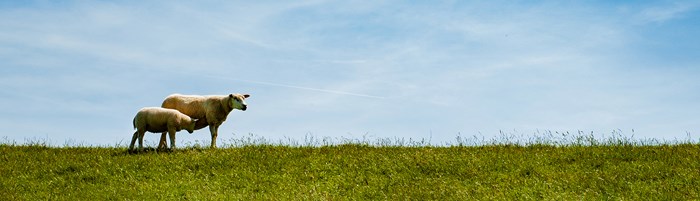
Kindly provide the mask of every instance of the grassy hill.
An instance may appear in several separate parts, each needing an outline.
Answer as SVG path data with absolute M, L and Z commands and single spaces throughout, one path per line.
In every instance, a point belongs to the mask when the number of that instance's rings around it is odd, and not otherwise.
M 457 146 L 443 147 L 370 146 L 366 144 L 334 145 L 315 147 L 272 145 L 247 145 L 213 150 L 194 147 L 183 148 L 173 152 L 150 151 L 132 155 L 124 148 L 67 147 L 61 148 L 42 145 L 22 145 L 6 144 L 0 147 L 0 200 L 143 200 L 183 199 L 192 200 L 386 200 L 471 200 L 475 199 L 580 200 L 622 199 L 627 200 L 669 199 L 678 200 L 700 199 L 700 145 L 690 144 L 646 146 L 624 144 L 587 146 L 511 145 Z

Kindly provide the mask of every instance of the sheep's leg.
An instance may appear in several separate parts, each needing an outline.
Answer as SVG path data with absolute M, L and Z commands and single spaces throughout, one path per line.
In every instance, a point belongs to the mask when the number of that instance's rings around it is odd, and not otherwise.
M 169 135 L 171 145 L 170 148 L 173 152 L 174 151 L 176 146 L 175 145 L 175 136 L 176 132 L 175 129 L 169 129 L 168 133 Z M 164 141 L 164 137 L 162 140 Z
M 132 138 L 129 148 L 129 150 L 133 150 L 134 148 L 135 143 L 138 137 L 138 131 L 135 131 Z
M 145 133 L 145 131 L 139 130 L 137 131 L 139 135 L 138 137 L 139 139 L 138 138 L 139 144 L 139 152 L 142 152 L 143 150 L 143 140 Z
M 161 136 L 160 141 L 158 147 L 158 149 L 166 149 L 167 147 L 166 136 L 166 132 L 163 132 Z
M 218 135 L 218 129 L 219 125 L 215 124 L 210 124 L 209 126 L 211 134 L 211 139 L 212 137 L 211 144 L 210 148 L 216 148 L 216 139 Z

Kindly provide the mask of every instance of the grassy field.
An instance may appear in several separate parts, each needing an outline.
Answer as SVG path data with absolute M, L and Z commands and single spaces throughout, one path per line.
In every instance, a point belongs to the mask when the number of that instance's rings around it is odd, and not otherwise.
M 5 144 L 0 146 L 0 200 L 161 200 L 165 199 L 198 200 L 451 200 L 493 199 L 544 200 L 687 200 L 700 199 L 700 145 L 694 143 L 649 146 L 626 144 L 552 146 L 540 144 L 520 145 L 506 144 L 494 145 L 437 147 L 425 146 L 377 146 L 360 143 L 353 144 L 316 146 L 256 145 L 231 146 L 214 150 L 196 147 L 186 147 L 173 152 L 149 151 L 137 154 L 129 154 L 125 147 L 52 147 L 39 144 L 27 145 Z

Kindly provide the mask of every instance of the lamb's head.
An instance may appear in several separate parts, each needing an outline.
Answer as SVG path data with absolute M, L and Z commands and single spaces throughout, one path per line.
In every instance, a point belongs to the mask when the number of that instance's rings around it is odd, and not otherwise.
M 197 124 L 198 119 L 194 119 L 190 118 L 189 124 L 185 125 L 184 126 L 187 131 L 191 134 L 192 134 L 195 128 L 196 122 Z
M 248 94 L 229 94 L 230 106 L 230 107 L 234 109 L 238 109 L 244 111 L 247 109 L 247 104 L 245 103 L 245 99 L 251 96 Z

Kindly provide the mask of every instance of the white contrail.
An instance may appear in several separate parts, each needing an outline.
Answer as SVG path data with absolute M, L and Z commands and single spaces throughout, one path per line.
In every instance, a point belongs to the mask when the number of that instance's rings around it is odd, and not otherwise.
M 268 82 L 238 79 L 234 79 L 226 77 L 207 75 L 206 76 L 210 77 L 214 77 L 220 79 L 225 79 L 240 82 L 256 84 L 264 85 L 281 87 L 297 89 L 313 91 L 328 93 L 354 96 L 370 98 L 384 99 L 385 97 L 371 95 L 355 93 L 343 91 L 323 89 L 307 87 L 299 86 L 284 84 Z
M 329 93 L 355 96 L 371 98 L 377 98 L 382 99 L 386 97 L 383 97 L 364 94 L 355 93 L 342 91 L 332 90 L 314 88 L 298 86 L 290 85 L 275 83 L 256 81 L 247 80 L 231 79 L 235 81 L 244 82 L 258 84 L 273 86 L 284 87 L 298 89 L 314 91 Z

